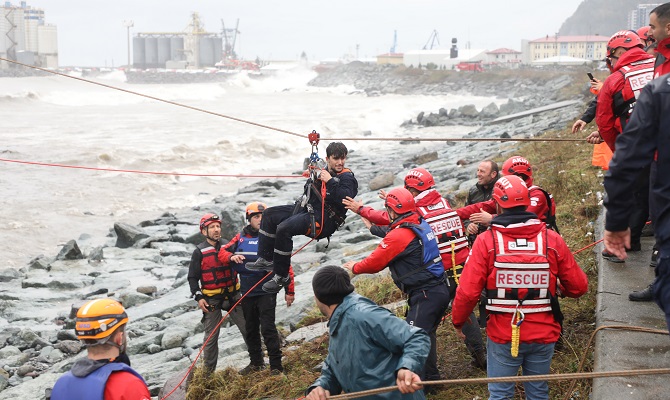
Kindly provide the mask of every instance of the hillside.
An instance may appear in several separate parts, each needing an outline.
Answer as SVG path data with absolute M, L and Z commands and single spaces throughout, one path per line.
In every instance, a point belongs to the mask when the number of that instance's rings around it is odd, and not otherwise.
M 640 4 L 655 3 L 654 1 L 632 0 L 584 0 L 579 6 L 573 15 L 566 20 L 562 25 L 559 31 L 559 35 L 595 35 L 610 36 L 617 31 L 628 28 L 628 13 Z

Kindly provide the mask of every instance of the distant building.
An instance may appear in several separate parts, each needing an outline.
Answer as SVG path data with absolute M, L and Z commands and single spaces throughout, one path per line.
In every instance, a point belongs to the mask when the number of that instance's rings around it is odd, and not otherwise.
M 7 1 L 0 8 L 0 57 L 18 61 L 26 64 L 50 68 L 58 68 L 58 56 L 57 29 L 55 25 L 46 24 L 44 10 L 29 7 L 26 1 L 22 1 L 18 7 Z M 15 65 L 5 62 L 0 62 L 0 68 L 7 68 Z
M 515 66 L 519 65 L 522 61 L 522 52 L 516 50 L 505 48 L 501 48 L 486 52 L 486 58 L 485 62 L 491 64 L 498 64 L 504 66 Z
M 628 29 L 636 30 L 644 26 L 649 25 L 649 15 L 651 11 L 655 8 L 661 4 L 659 3 L 655 4 L 639 4 L 636 9 L 629 12 L 628 19 Z
M 425 68 L 429 66 L 433 66 L 437 69 L 453 69 L 458 64 L 464 62 L 474 62 L 486 60 L 486 50 L 482 49 L 459 49 L 455 58 L 451 58 L 452 54 L 450 49 L 441 49 L 437 50 L 414 50 L 403 53 L 403 64 L 407 66 L 412 66 L 416 68 L 420 67 Z
M 404 57 L 403 53 L 387 53 L 379 55 L 375 58 L 377 59 L 376 63 L 379 64 L 389 64 L 398 65 L 403 64 L 403 57 Z
M 606 55 L 606 49 L 609 38 L 597 35 L 579 36 L 561 36 L 555 35 L 526 42 L 527 47 L 525 52 L 528 56 L 525 61 L 530 62 L 555 57 L 569 57 L 590 60 L 602 60 Z

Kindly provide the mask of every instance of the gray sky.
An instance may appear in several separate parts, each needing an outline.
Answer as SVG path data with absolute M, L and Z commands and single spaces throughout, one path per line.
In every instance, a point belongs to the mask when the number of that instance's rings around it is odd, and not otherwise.
M 521 39 L 535 39 L 556 33 L 562 22 L 574 12 L 582 0 L 459 0 L 344 0 L 332 1 L 306 0 L 260 1 L 238 0 L 123 0 L 104 1 L 78 0 L 28 0 L 28 5 L 44 9 L 47 22 L 58 25 L 60 65 L 105 66 L 126 64 L 126 31 L 123 20 L 134 20 L 135 26 L 130 32 L 171 32 L 184 30 L 189 23 L 191 11 L 198 11 L 208 31 L 221 31 L 221 18 L 230 28 L 240 19 L 237 53 L 248 59 L 296 59 L 304 50 L 310 59 L 336 58 L 348 53 L 355 55 L 357 44 L 359 57 L 371 57 L 388 51 L 393 43 L 393 33 L 397 30 L 398 52 L 423 48 L 434 29 L 438 31 L 441 47 L 448 48 L 452 37 L 457 37 L 461 49 L 470 41 L 471 48 L 495 49 L 501 47 L 520 49 Z M 20 0 L 11 0 L 16 6 Z

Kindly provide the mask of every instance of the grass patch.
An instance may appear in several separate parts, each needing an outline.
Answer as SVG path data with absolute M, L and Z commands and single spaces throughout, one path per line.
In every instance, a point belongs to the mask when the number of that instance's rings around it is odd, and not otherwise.
M 535 182 L 554 195 L 557 202 L 558 226 L 571 251 L 580 249 L 594 242 L 594 226 L 599 210 L 597 191 L 602 191 L 601 170 L 590 166 L 592 146 L 584 142 L 536 142 L 519 147 L 516 153 L 529 159 L 534 167 Z M 188 398 L 211 400 L 274 398 L 293 398 L 301 396 L 303 392 L 320 374 L 317 368 L 326 356 L 328 343 L 327 334 L 312 343 L 305 343 L 293 350 L 285 352 L 284 364 L 286 377 L 271 376 L 267 370 L 243 377 L 230 368 L 207 377 L 198 369 L 191 384 Z M 595 327 L 595 316 L 597 276 L 594 254 L 590 249 L 575 255 L 579 264 L 589 277 L 589 292 L 579 299 L 561 299 L 561 306 L 565 315 L 563 348 L 557 351 L 552 362 L 551 373 L 566 373 L 575 372 L 583 354 L 588 354 L 584 370 L 591 371 L 593 366 L 592 350 L 587 347 L 587 342 Z M 442 374 L 449 379 L 485 377 L 486 373 L 470 365 L 470 357 L 464 345 L 454 332 L 449 318 L 438 329 L 438 362 Z M 400 299 L 401 295 L 389 276 L 360 277 L 355 284 L 357 292 L 371 298 L 379 304 L 389 303 Z M 487 385 L 460 385 L 441 388 L 428 399 L 484 399 L 488 397 Z M 551 399 L 565 399 L 570 381 L 549 382 Z M 573 399 L 589 399 L 592 382 L 588 380 L 579 380 L 572 395 Z M 315 309 L 301 322 L 302 326 L 325 320 Z M 547 134 L 543 137 L 572 137 L 567 126 L 564 130 Z M 457 202 L 465 197 L 460 192 Z

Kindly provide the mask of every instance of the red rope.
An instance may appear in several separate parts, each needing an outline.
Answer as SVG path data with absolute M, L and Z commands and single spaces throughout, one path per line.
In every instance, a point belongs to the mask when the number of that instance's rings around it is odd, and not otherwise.
M 599 243 L 600 243 L 605 239 L 601 239 L 588 245 L 574 252 L 573 251 L 573 255 L 575 255 L 585 250 L 598 244 Z
M 130 173 L 140 174 L 161 175 L 186 176 L 205 177 L 231 177 L 254 178 L 302 178 L 302 175 L 279 175 L 229 174 L 206 174 L 186 173 L 170 172 L 148 171 L 124 169 L 120 169 L 96 167 L 92 167 L 72 165 L 19 160 L 0 158 L 0 162 L 4 162 L 39 166 L 87 170 L 111 172 Z

